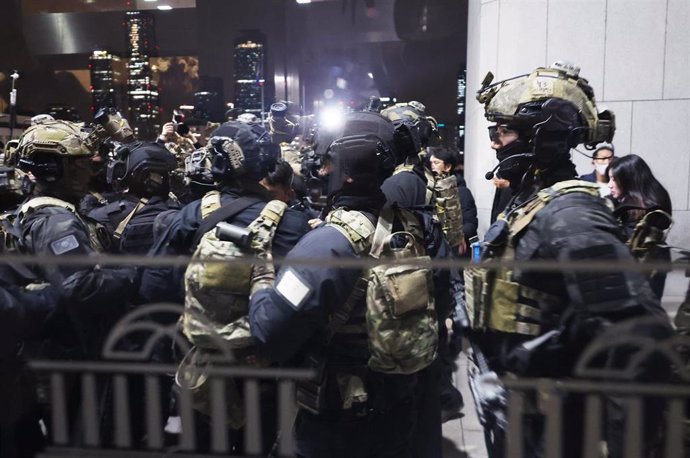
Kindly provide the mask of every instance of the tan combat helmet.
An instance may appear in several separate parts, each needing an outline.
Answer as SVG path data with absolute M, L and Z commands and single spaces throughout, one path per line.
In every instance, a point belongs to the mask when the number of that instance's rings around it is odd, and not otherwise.
M 557 62 L 546 68 L 540 67 L 528 74 L 522 75 L 492 84 L 493 75 L 490 71 L 485 78 L 477 95 L 477 100 L 485 105 L 485 117 L 492 122 L 507 124 L 519 129 L 530 128 L 542 120 L 536 114 L 534 107 L 549 99 L 558 99 L 570 102 L 577 108 L 586 131 L 578 134 L 578 143 L 585 143 L 588 148 L 593 148 L 599 143 L 612 141 L 615 129 L 615 118 L 613 113 L 607 110 L 598 113 L 593 91 L 587 80 L 579 76 L 580 67 L 564 62 Z
M 17 149 L 20 159 L 27 159 L 38 153 L 51 154 L 62 156 L 84 156 L 89 157 L 94 155 L 95 151 L 88 148 L 84 141 L 86 134 L 75 124 L 67 121 L 59 120 L 49 120 L 34 125 L 28 128 L 19 139 L 19 143 Z
M 22 171 L 32 173 L 38 181 L 55 182 L 62 177 L 66 161 L 71 158 L 91 158 L 96 152 L 88 147 L 85 141 L 86 135 L 77 124 L 60 120 L 53 120 L 34 125 L 28 128 L 20 138 L 16 151 L 18 159 L 18 166 Z

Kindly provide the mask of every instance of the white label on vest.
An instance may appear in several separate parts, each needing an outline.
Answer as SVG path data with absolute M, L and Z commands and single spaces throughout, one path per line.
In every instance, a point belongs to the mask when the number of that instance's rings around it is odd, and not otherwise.
M 294 309 L 299 310 L 311 292 L 311 288 L 300 279 L 292 269 L 287 269 L 281 276 L 276 285 L 275 288 L 279 295 L 285 299 Z
M 79 243 L 74 235 L 69 235 L 54 241 L 50 245 L 51 249 L 55 255 L 61 255 L 79 247 Z

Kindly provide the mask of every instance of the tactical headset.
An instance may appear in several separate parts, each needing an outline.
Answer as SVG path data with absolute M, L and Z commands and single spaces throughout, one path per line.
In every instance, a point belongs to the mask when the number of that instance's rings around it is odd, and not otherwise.
M 167 177 L 170 172 L 175 169 L 177 164 L 173 156 L 164 147 L 154 144 L 143 142 L 135 142 L 130 144 L 118 146 L 115 151 L 115 158 L 108 162 L 106 173 L 106 181 L 116 189 L 122 189 L 135 184 L 140 187 L 142 191 L 154 194 L 167 184 Z M 137 152 L 141 152 L 142 148 L 160 148 L 161 152 L 160 157 L 140 158 L 137 163 L 132 165 L 133 157 Z

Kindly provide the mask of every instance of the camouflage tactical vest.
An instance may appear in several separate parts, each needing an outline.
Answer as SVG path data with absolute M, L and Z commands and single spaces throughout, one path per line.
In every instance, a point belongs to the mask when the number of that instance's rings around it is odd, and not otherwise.
M 249 253 L 244 251 L 233 242 L 220 240 L 213 229 L 203 235 L 193 256 L 195 262 L 190 263 L 185 273 L 185 309 L 181 320 L 183 334 L 195 345 L 181 362 L 176 375 L 176 384 L 191 391 L 194 409 L 209 415 L 212 409 L 209 383 L 206 368 L 214 362 L 231 363 L 226 356 L 255 365 L 263 365 L 254 351 L 254 340 L 250 333 L 248 310 L 252 265 L 248 261 L 253 255 L 253 251 L 270 249 L 275 232 L 286 208 L 285 202 L 275 200 L 268 203 L 257 218 L 246 228 L 254 235 Z M 243 396 L 240 387 L 232 378 L 225 381 L 225 403 L 227 424 L 234 429 L 242 427 L 245 421 Z M 204 219 L 221 207 L 220 193 L 212 190 L 201 199 L 201 214 Z M 246 262 L 231 262 L 242 259 Z
M 455 247 L 459 245 L 464 238 L 463 227 L 462 213 L 457 184 L 457 179 L 454 174 L 445 177 L 439 178 L 433 181 L 433 194 L 435 210 L 441 224 L 443 232 L 450 246 Z
M 190 263 L 184 275 L 185 289 L 185 312 L 182 319 L 182 330 L 186 337 L 197 347 L 212 350 L 219 350 L 218 339 L 222 340 L 223 344 L 235 349 L 246 348 L 254 343 L 249 331 L 248 303 L 252 265 L 248 262 L 231 262 L 234 260 L 251 258 L 254 254 L 245 252 L 233 242 L 220 240 L 216 236 L 215 230 L 210 230 L 201 239 L 193 256 L 195 262 Z M 257 218 L 246 228 L 253 234 L 252 248 L 256 250 L 270 249 L 275 232 L 286 208 L 286 203 L 275 200 L 268 203 Z M 201 202 L 202 217 L 206 217 L 220 206 L 220 194 L 217 190 L 206 194 Z
M 364 273 L 362 282 L 357 283 L 353 295 L 363 297 L 366 290 L 366 327 L 370 356 L 367 366 L 374 371 L 391 374 L 412 374 L 426 367 L 435 359 L 438 341 L 438 332 L 433 293 L 433 282 L 431 270 L 422 265 L 430 261 L 423 247 L 423 231 L 415 216 L 407 210 L 398 208 L 383 209 L 373 232 L 371 224 L 365 216 L 357 212 L 336 211 L 328 215 L 327 224 L 339 230 L 347 237 L 355 252 L 359 254 L 369 250 L 369 255 L 380 260 L 381 264 Z M 403 225 L 403 232 L 392 232 L 393 223 L 396 218 Z M 347 308 L 357 304 L 350 304 L 351 296 L 344 307 L 345 313 L 349 314 Z M 402 260 L 409 261 L 409 264 L 400 264 Z M 335 332 L 342 332 L 342 328 L 336 328 Z
M 562 299 L 539 290 L 527 287 L 514 281 L 514 270 L 506 268 L 492 269 L 478 267 L 464 269 L 466 307 L 471 327 L 477 329 L 490 329 L 503 332 L 534 336 L 542 334 L 542 320 L 540 304 L 557 305 Z M 515 251 L 521 235 L 539 212 L 555 198 L 572 193 L 584 193 L 600 199 L 599 189 L 596 184 L 577 180 L 568 180 L 539 191 L 536 196 L 508 214 L 502 214 L 497 218 L 507 223 L 507 242 L 495 250 L 493 257 L 485 257 L 483 261 L 496 260 L 510 262 L 515 260 Z

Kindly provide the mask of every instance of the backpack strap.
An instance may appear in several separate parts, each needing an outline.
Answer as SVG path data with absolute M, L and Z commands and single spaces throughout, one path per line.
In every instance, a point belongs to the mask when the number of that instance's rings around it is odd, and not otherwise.
M 350 211 L 343 209 L 338 209 L 329 213 L 326 219 L 326 223 L 340 232 L 347 238 L 355 252 L 358 255 L 370 249 L 371 245 L 371 238 L 375 231 L 375 227 L 365 215 L 357 211 Z
M 567 180 L 556 184 L 548 188 L 543 189 L 538 192 L 535 197 L 529 200 L 509 214 L 503 216 L 508 220 L 510 227 L 510 238 L 513 239 L 523 231 L 531 222 L 539 211 L 554 199 L 567 194 L 578 192 L 588 194 L 594 197 L 601 198 L 598 187 L 596 184 L 580 180 Z
M 221 207 L 220 191 L 214 190 L 207 193 L 202 197 L 201 202 L 201 213 L 202 219 L 207 219 L 208 215 L 212 213 Z
M 17 220 L 21 222 L 24 220 L 25 216 L 41 208 L 49 206 L 55 206 L 65 208 L 76 215 L 77 213 L 76 207 L 72 204 L 57 198 L 46 196 L 39 196 L 41 197 L 36 197 L 29 200 L 20 206 L 17 215 Z
M 395 175 L 402 172 L 413 172 L 415 165 L 413 164 L 407 164 L 403 163 L 403 164 L 398 165 L 393 172 L 393 175 Z
M 247 228 L 255 235 L 252 239 L 252 248 L 258 251 L 264 251 L 270 249 L 277 227 L 281 220 L 287 207 L 287 203 L 279 200 L 273 200 L 268 202 L 260 214 Z
M 425 205 L 431 205 L 434 203 L 435 193 L 435 184 L 436 178 L 429 169 L 428 170 L 425 166 L 424 170 L 424 174 L 427 181 L 426 185 L 425 200 Z
M 223 206 L 208 214 L 203 220 L 195 233 L 193 241 L 193 246 L 197 245 L 205 233 L 212 229 L 214 227 L 220 222 L 233 217 L 250 206 L 263 201 L 263 200 L 256 197 L 245 196 L 237 199 L 225 206 Z
M 141 198 L 132 210 L 120 223 L 117 227 L 113 234 L 114 238 L 119 241 L 123 235 L 124 231 L 134 215 L 140 210 L 148 203 L 149 199 L 147 198 Z
M 395 234 L 392 231 L 394 222 L 396 219 L 402 224 L 404 233 L 408 233 L 414 240 L 418 253 L 421 246 L 419 242 L 424 240 L 423 231 L 418 220 L 413 213 L 406 209 L 395 206 L 391 207 L 387 207 L 381 210 L 374 234 L 370 252 L 370 256 L 379 259 L 383 251 L 390 241 L 391 237 Z

